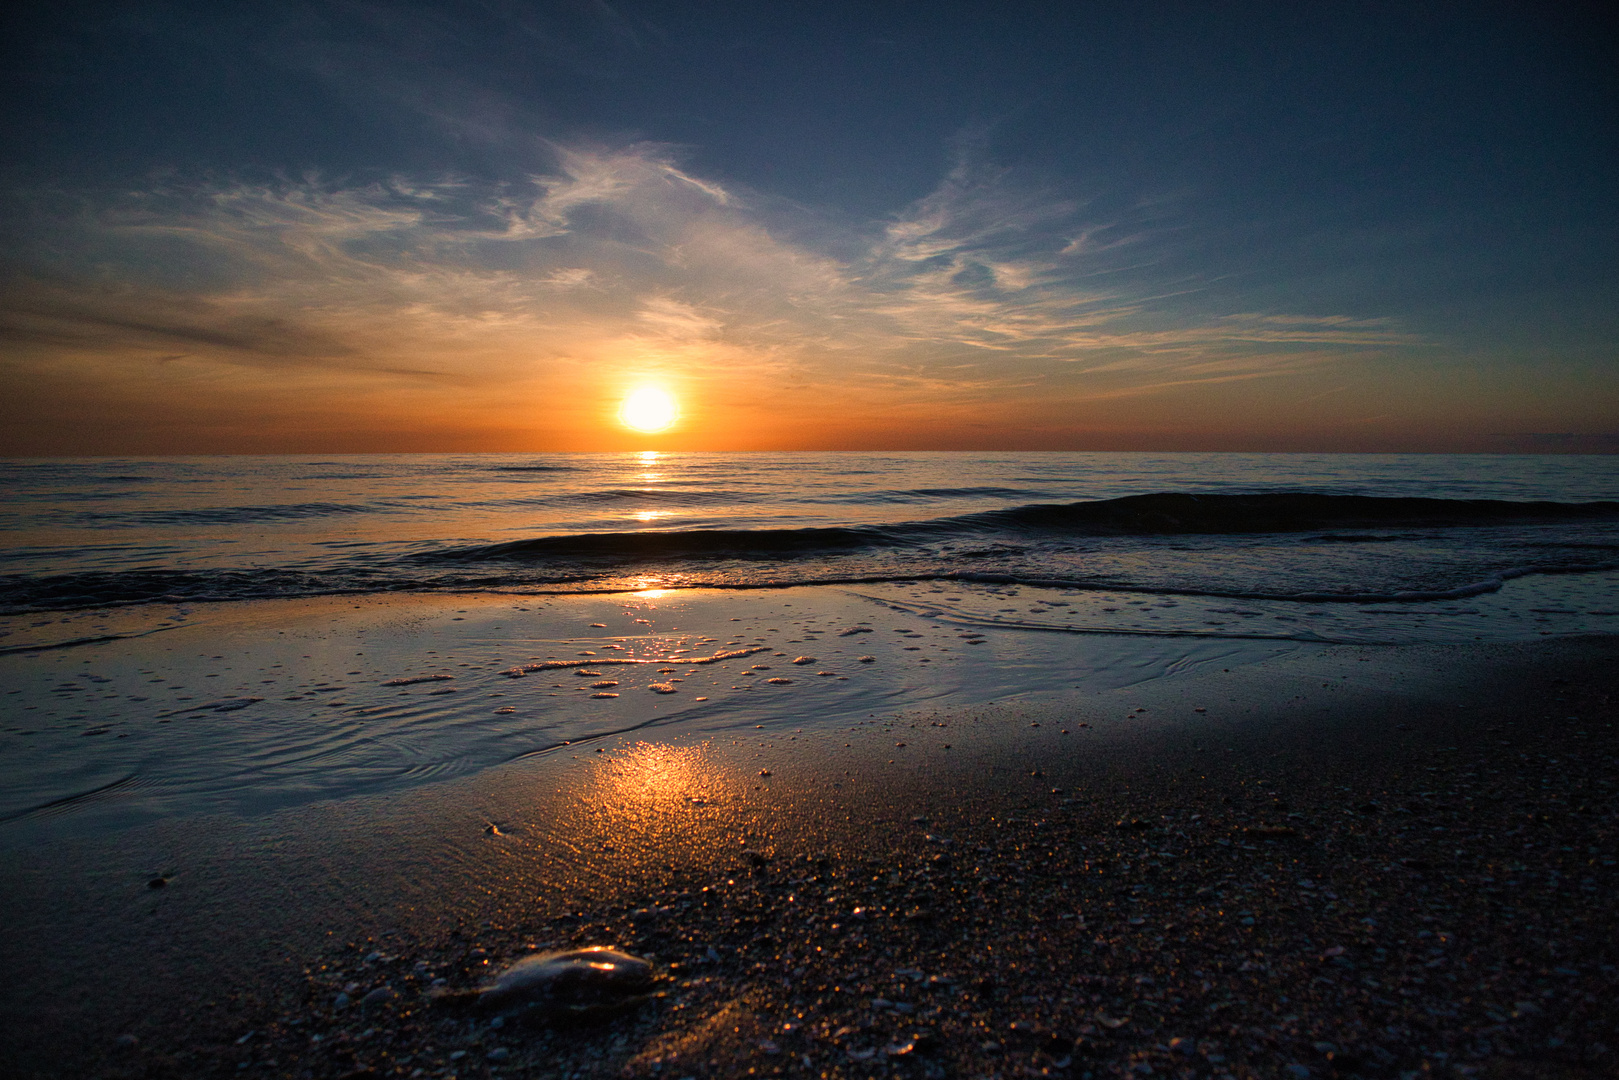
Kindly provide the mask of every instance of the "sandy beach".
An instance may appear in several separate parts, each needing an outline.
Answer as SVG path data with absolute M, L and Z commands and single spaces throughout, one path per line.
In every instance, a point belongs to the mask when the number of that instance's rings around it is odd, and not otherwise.
M 147 701 L 146 739 L 186 718 L 212 724 L 243 798 L 204 768 L 17 815 L 5 824 L 6 996 L 1 1037 L 13 1076 L 833 1075 L 1608 1076 L 1619 1041 L 1612 897 L 1616 886 L 1614 639 L 1601 637 L 1473 646 L 1332 646 L 1048 633 L 913 629 L 915 613 L 826 589 L 733 596 L 571 599 L 542 613 L 577 636 L 627 641 L 618 672 L 624 712 L 569 733 L 500 728 L 501 760 L 383 781 L 361 767 L 345 793 L 324 789 L 330 777 L 277 761 L 250 784 L 235 766 L 256 752 L 235 727 L 275 722 L 259 705 L 182 712 L 187 702 Z M 501 724 L 546 693 L 548 717 L 588 704 L 605 649 L 573 649 L 558 691 L 543 655 L 561 639 L 518 652 L 512 610 L 536 602 L 483 596 L 216 606 L 162 633 L 6 656 L 12 672 L 157 670 L 222 660 L 237 670 L 216 685 L 280 664 L 302 687 L 336 666 L 365 672 L 342 693 L 344 712 L 381 708 L 357 692 L 416 695 L 395 708 L 447 708 L 455 684 L 468 712 Z M 522 956 L 584 945 L 612 945 L 653 962 L 655 992 L 602 1023 L 536 1022 L 434 1006 L 430 991 L 471 987 Z M 109 637 L 153 629 L 149 610 L 102 628 Z M 668 669 L 626 632 L 651 621 Z M 365 736 L 338 740 L 363 767 Z M 653 679 L 682 678 L 671 694 L 647 691 Z M 86 636 L 75 623 L 33 631 Z M 436 673 L 457 678 L 385 686 Z

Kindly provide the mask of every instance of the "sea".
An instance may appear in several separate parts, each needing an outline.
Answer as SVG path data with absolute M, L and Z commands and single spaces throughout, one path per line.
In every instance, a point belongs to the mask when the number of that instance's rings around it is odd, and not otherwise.
M 753 767 L 779 770 L 844 744 L 834 733 L 1025 706 L 1088 719 L 1090 732 L 1126 732 L 1161 716 L 1218 730 L 1239 719 L 1177 698 L 1197 674 L 1265 662 L 1308 666 L 1326 650 L 1507 643 L 1619 632 L 1619 457 L 1088 453 L 498 454 L 58 459 L 0 461 L 0 846 L 179 815 L 236 814 L 388 793 L 544 758 L 715 740 L 765 755 Z
M 1197 620 L 1159 618 L 1160 628 L 1190 629 L 1223 615 L 1310 639 L 1379 640 L 1609 631 L 1619 627 L 1612 573 L 1619 568 L 1619 456 L 1057 453 L 634 453 L 607 454 L 465 454 L 263 457 L 16 459 L 0 462 L 0 612 L 15 613 L 182 601 L 228 601 L 392 591 L 588 593 L 703 587 L 745 589 L 923 580 L 1027 584 L 1097 597 L 1191 601 Z M 1511 612 L 1488 606 L 1508 580 L 1538 578 L 1530 606 Z M 1126 622 L 1096 608 L 1086 623 L 1102 630 Z

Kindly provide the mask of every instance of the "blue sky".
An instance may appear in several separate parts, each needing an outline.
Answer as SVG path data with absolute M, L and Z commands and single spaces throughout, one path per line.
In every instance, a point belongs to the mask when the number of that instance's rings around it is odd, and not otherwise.
M 7 18 L 1 180 L 0 372 L 6 404 L 0 453 L 48 453 L 609 448 L 652 444 L 613 423 L 617 402 L 638 385 L 662 385 L 682 401 L 682 422 L 651 441 L 670 448 L 1418 449 L 1610 451 L 1619 447 L 1617 81 L 1596 7 L 1491 5 L 491 3 L 57 4 Z

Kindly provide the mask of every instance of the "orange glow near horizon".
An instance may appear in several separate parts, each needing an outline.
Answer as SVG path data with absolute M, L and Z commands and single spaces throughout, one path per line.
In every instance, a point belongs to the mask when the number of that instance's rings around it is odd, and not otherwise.
M 17 272 L 0 279 L 0 317 L 8 335 L 0 371 L 0 456 L 438 453 L 830 452 L 1613 452 L 1619 448 L 1619 379 L 1594 315 L 1557 315 L 1541 345 L 1479 332 L 1460 307 L 1420 303 L 1327 274 L 1308 288 L 1239 275 L 1214 292 L 1178 288 L 1205 240 L 1179 250 L 1179 230 L 1101 211 L 1081 186 L 1058 193 L 984 158 L 968 184 L 953 169 L 868 219 L 806 216 L 776 197 L 733 197 L 719 180 L 689 172 L 661 141 L 614 146 L 552 144 L 547 176 L 522 186 L 420 177 L 389 185 L 315 177 L 263 183 L 211 177 L 80 187 L 57 208 L 49 198 L 15 220 L 30 237 Z M 538 223 L 484 246 L 466 226 L 499 208 L 510 220 Z M 1175 198 L 1176 214 L 1219 203 Z

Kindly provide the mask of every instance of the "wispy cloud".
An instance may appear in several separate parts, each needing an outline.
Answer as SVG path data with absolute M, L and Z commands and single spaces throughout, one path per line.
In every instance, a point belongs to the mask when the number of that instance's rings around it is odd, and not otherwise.
M 366 380 L 454 379 L 468 385 L 578 383 L 589 372 L 636 371 L 718 386 L 740 400 L 744 385 L 862 385 L 914 403 L 935 395 L 1017 396 L 1041 385 L 1078 398 L 1154 393 L 1172 387 L 1291 374 L 1365 352 L 1418 343 L 1418 338 L 1383 320 L 1356 316 L 1245 311 L 1196 313 L 1197 282 L 1145 288 L 1154 250 L 1170 242 L 1148 212 L 1100 218 L 1080 199 L 963 155 L 934 191 L 889 219 L 864 226 L 818 220 L 796 207 L 790 225 L 771 198 L 692 174 L 665 145 L 639 143 L 613 147 L 553 146 L 550 169 L 503 185 L 452 177 L 396 177 L 357 185 L 307 177 L 265 184 L 163 182 L 93 205 L 72 223 L 52 221 L 51 251 L 13 275 L 0 304 L 4 333 L 36 364 L 128 371 L 178 354 L 203 367 L 315 372 L 362 386 Z

